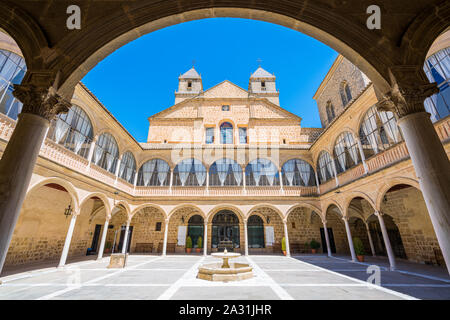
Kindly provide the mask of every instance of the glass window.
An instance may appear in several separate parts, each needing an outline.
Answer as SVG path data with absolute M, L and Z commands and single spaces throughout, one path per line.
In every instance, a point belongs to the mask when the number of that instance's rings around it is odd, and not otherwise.
M 170 183 L 170 168 L 169 164 L 165 161 L 160 159 L 153 159 L 144 163 L 140 168 L 138 173 L 137 186 L 168 186 Z
M 0 50 L 0 112 L 15 120 L 22 109 L 22 103 L 12 95 L 14 84 L 20 84 L 27 70 L 24 59 L 12 52 L 4 50 Z
M 80 107 L 73 105 L 66 114 L 59 114 L 57 118 L 53 120 L 49 132 L 48 137 L 66 148 L 87 159 L 89 153 L 90 145 L 93 139 L 93 130 L 91 122 L 87 114 Z
M 402 137 L 399 129 L 396 123 L 396 118 L 392 112 L 377 111 L 376 107 L 372 106 L 367 112 L 362 121 L 359 132 L 361 143 L 365 157 L 367 158 L 396 144 L 402 141 Z
M 242 184 L 242 168 L 238 163 L 233 160 L 224 158 L 226 159 L 220 159 L 215 162 L 210 166 L 209 173 L 209 184 L 212 186 L 238 186 Z
M 340 93 L 341 98 L 344 108 L 352 99 L 352 97 L 349 85 L 345 81 L 341 84 Z
M 135 159 L 132 153 L 131 152 L 127 152 L 123 154 L 119 170 L 119 177 L 132 184 L 134 183 L 134 179 L 136 172 L 136 164 Z
M 186 159 L 179 162 L 175 167 L 174 172 L 173 185 L 180 186 L 202 186 L 206 184 L 206 169 L 200 161 L 196 159 Z
M 432 55 L 425 61 L 424 70 L 430 82 L 436 82 L 440 92 L 426 99 L 424 103 L 426 109 L 431 115 L 431 120 L 434 122 L 440 119 L 444 118 L 450 114 L 450 85 L 450 47 L 441 50 Z
M 277 168 L 274 163 L 269 160 L 260 158 L 252 161 L 246 166 L 245 175 L 246 173 L 246 185 L 251 186 L 272 186 L 280 184 L 279 179 L 279 173 Z
M 112 135 L 108 133 L 104 133 L 98 138 L 94 152 L 93 158 L 93 162 L 97 165 L 110 172 L 115 173 L 117 163 L 119 154 L 117 143 Z
M 220 129 L 221 140 L 221 144 L 232 144 L 233 142 L 233 127 L 229 122 L 225 122 L 221 124 Z
M 253 215 L 249 217 L 247 226 L 248 232 L 248 247 L 251 248 L 264 248 L 264 225 L 263 221 L 260 216 L 255 215 Z
M 222 105 L 222 111 L 230 111 L 230 106 L 228 105 Z
M 247 136 L 247 128 L 243 127 L 240 127 L 239 130 L 239 136 L 240 144 L 246 144 L 248 143 Z
M 326 110 L 328 121 L 329 123 L 335 118 L 335 114 L 334 107 L 331 102 L 332 101 L 328 101 L 327 103 Z
M 334 173 L 332 161 L 331 157 L 329 153 L 325 151 L 322 151 L 319 156 L 318 162 L 318 166 L 320 174 L 319 175 L 320 183 L 323 183 L 334 177 Z
M 206 144 L 210 144 L 214 143 L 214 128 L 213 128 L 209 127 L 211 128 L 206 128 L 205 137 L 206 135 L 205 142 Z
M 300 159 L 291 159 L 286 162 L 282 167 L 282 171 L 283 183 L 284 186 L 316 186 L 315 179 L 315 174 L 313 169 L 311 165 L 305 161 Z
M 162 223 L 160 222 L 156 222 L 155 231 L 161 231 Z
M 334 155 L 336 160 L 337 158 L 337 163 L 336 168 L 338 174 L 356 165 L 360 161 L 359 150 L 357 143 L 353 136 L 350 132 L 344 132 L 338 136 L 334 149 Z

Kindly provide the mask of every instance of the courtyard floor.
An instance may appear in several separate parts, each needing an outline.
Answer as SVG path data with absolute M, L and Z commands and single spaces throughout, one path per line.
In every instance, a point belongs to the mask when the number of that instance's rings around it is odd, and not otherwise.
M 36 299 L 40 300 L 63 299 L 164 299 L 192 300 L 197 299 L 255 300 L 274 299 L 342 299 L 346 300 L 359 299 L 450 299 L 450 278 L 443 268 L 403 262 L 398 262 L 398 271 L 388 271 L 386 259 L 368 258 L 367 263 L 353 263 L 346 257 L 341 256 L 329 258 L 324 255 L 304 255 L 289 257 L 280 256 L 254 255 L 239 258 L 232 261 L 250 263 L 254 269 L 254 278 L 238 282 L 210 282 L 196 278 L 198 266 L 204 263 L 219 261 L 211 257 L 179 255 L 173 256 L 130 255 L 126 269 L 105 269 L 109 262 L 109 256 L 99 260 L 72 262 L 62 268 L 46 267 L 30 271 L 9 272 L 0 278 L 0 299 Z M 370 275 L 367 271 L 370 265 L 379 265 L 381 286 L 366 282 Z

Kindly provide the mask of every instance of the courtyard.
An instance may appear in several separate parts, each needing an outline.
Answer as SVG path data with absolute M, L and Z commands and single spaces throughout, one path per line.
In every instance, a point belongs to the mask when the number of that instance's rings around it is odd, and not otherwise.
M 182 255 L 154 256 L 150 255 L 129 255 L 127 267 L 123 269 L 107 269 L 109 257 L 96 260 L 70 262 L 64 267 L 56 268 L 43 265 L 40 269 L 28 270 L 5 270 L 1 279 L 0 300 L 101 300 L 105 299 L 186 300 L 216 300 L 220 299 L 235 300 L 320 300 L 404 300 L 427 299 L 450 299 L 450 278 L 443 268 L 399 261 L 397 271 L 389 271 L 389 263 L 381 258 L 366 257 L 367 263 L 352 263 L 347 256 L 329 257 L 317 254 L 287 257 L 283 256 L 263 255 L 242 256 L 234 261 L 250 263 L 253 267 L 254 278 L 238 282 L 211 282 L 195 278 L 199 265 L 217 260 L 210 256 Z M 375 269 L 380 268 L 380 286 L 366 281 L 373 272 L 367 274 L 367 268 Z

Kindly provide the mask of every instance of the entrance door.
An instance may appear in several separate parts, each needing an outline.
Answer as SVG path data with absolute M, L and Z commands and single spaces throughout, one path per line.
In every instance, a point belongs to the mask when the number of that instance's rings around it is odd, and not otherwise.
M 99 239 L 102 226 L 103 225 L 97 224 L 95 228 L 95 229 L 92 241 L 91 247 L 92 251 L 91 252 L 95 253 L 97 252 L 98 242 Z
M 222 210 L 215 215 L 212 222 L 212 247 L 217 249 L 222 250 L 226 247 L 229 251 L 235 248 L 239 248 L 240 244 L 239 221 L 237 217 L 232 211 L 226 210 Z
M 336 253 L 336 250 L 334 238 L 332 228 L 327 228 L 329 239 L 331 249 L 331 253 Z M 320 228 L 321 239 L 323 251 L 323 253 L 327 253 L 327 247 L 326 240 L 323 228 Z

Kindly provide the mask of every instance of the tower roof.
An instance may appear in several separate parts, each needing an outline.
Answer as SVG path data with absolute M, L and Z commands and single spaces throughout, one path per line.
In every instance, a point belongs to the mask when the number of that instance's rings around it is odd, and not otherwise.
M 195 70 L 193 66 L 191 69 L 190 69 L 179 77 L 181 80 L 181 78 L 186 79 L 201 79 L 201 77 L 196 70 Z
M 252 74 L 250 78 L 275 78 L 275 76 L 262 68 L 263 67 L 258 67 L 258 69 Z

